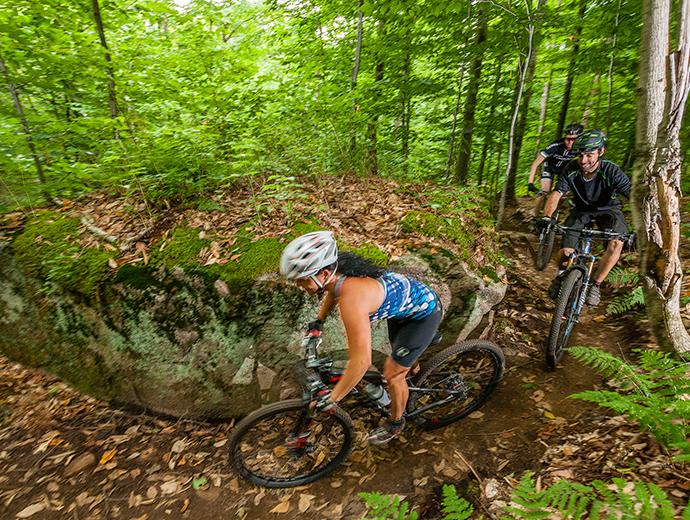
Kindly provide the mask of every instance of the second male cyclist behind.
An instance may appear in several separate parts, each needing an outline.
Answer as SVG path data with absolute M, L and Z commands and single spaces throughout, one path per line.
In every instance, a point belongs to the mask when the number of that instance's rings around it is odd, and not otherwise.
M 528 181 L 528 191 L 539 194 L 535 208 L 534 215 L 538 216 L 543 208 L 546 197 L 551 190 L 554 182 L 566 166 L 577 154 L 573 149 L 573 144 L 576 138 L 583 133 L 584 129 L 583 125 L 576 123 L 571 123 L 564 129 L 564 138 L 554 141 L 541 151 L 538 154 L 531 166 Z M 534 181 L 539 167 L 543 162 L 543 167 L 540 180 L 540 190 L 535 186 Z
M 578 137 L 573 146 L 579 158 L 570 162 L 559 177 L 554 190 L 547 200 L 541 225 L 546 226 L 553 221 L 552 216 L 562 196 L 570 192 L 575 206 L 563 225 L 581 229 L 594 222 L 601 229 L 611 229 L 617 233 L 628 233 L 628 227 L 621 209 L 622 204 L 616 197 L 617 193 L 629 198 L 631 187 L 630 179 L 616 164 L 603 159 L 606 142 L 606 135 L 601 130 L 589 130 Z M 589 289 L 586 302 L 591 306 L 600 304 L 600 285 L 617 262 L 623 249 L 623 242 L 619 240 L 611 240 L 602 256 Z M 555 299 L 558 295 L 563 272 L 567 264 L 568 257 L 577 245 L 579 232 L 568 231 L 564 236 L 560 253 L 559 274 L 553 281 L 548 294 Z

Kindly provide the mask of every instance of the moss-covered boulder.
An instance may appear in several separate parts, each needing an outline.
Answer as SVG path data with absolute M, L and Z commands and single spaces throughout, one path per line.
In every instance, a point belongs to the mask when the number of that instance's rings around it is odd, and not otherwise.
M 231 254 L 220 257 L 212 255 L 217 243 L 203 231 L 182 225 L 155 240 L 141 260 L 118 264 L 117 252 L 106 247 L 83 247 L 78 240 L 81 222 L 58 213 L 46 213 L 32 220 L 12 242 L 0 243 L 0 351 L 16 361 L 52 372 L 88 394 L 117 403 L 132 405 L 156 412 L 179 416 L 202 418 L 239 416 L 279 396 L 290 387 L 292 365 L 301 356 L 301 327 L 315 316 L 317 301 L 275 276 L 280 253 L 289 236 L 256 240 L 242 231 L 227 248 Z M 432 283 L 441 295 L 447 315 L 444 325 L 447 341 L 466 337 L 499 296 L 500 273 L 477 274 L 445 252 L 423 251 L 397 261 L 397 267 Z M 338 319 L 327 320 L 322 351 L 342 354 L 346 349 L 345 333 Z M 386 253 L 367 243 L 356 248 L 341 243 L 343 249 L 352 249 L 383 266 L 390 261 Z M 384 324 L 374 326 L 374 348 L 380 358 L 389 353 Z M 303 223 L 293 229 L 294 236 L 312 230 L 317 224 Z

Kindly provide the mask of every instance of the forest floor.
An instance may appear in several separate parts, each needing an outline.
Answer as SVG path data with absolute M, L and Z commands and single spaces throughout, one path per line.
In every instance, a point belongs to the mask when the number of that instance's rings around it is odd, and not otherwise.
M 424 519 L 440 518 L 441 484 L 455 484 L 460 490 L 479 485 L 475 507 L 491 518 L 525 471 L 531 471 L 542 486 L 563 478 L 580 482 L 616 477 L 656 482 L 678 504 L 686 504 L 690 495 L 690 473 L 676 465 L 654 439 L 629 422 L 588 403 L 567 397 L 576 392 L 607 385 L 596 373 L 568 356 L 556 371 L 547 370 L 542 352 L 553 303 L 545 293 L 555 268 L 539 273 L 532 266 L 532 250 L 536 240 L 522 228 L 524 219 L 516 219 L 516 230 L 501 236 L 501 247 L 512 263 L 508 270 L 509 287 L 504 301 L 496 308 L 492 339 L 506 351 L 508 371 L 496 392 L 479 412 L 453 425 L 430 433 L 409 427 L 401 439 L 379 449 L 367 447 L 362 429 L 350 461 L 327 478 L 307 486 L 286 490 L 267 490 L 250 485 L 233 473 L 226 461 L 226 443 L 233 423 L 208 423 L 152 417 L 121 410 L 76 392 L 56 378 L 0 358 L 0 518 L 115 518 L 138 519 L 179 518 L 291 518 L 314 519 L 361 518 L 366 507 L 356 493 L 370 490 L 405 497 Z M 597 347 L 628 358 L 632 347 L 652 347 L 639 310 L 620 317 L 606 317 L 605 304 L 612 292 L 605 290 L 601 307 L 588 311 L 576 329 L 572 344 Z

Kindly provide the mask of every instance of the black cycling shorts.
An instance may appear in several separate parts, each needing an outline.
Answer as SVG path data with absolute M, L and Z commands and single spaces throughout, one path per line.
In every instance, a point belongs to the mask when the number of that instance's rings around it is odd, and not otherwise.
M 395 362 L 404 367 L 411 367 L 429 345 L 436 334 L 442 317 L 442 310 L 439 302 L 433 312 L 425 318 L 416 320 L 391 318 L 387 320 L 388 329 L 388 333 L 392 351 L 391 356 Z
M 578 229 L 583 229 L 590 226 L 593 222 L 601 230 L 609 229 L 616 233 L 628 233 L 628 225 L 621 210 L 616 208 L 612 209 L 588 212 L 572 211 L 566 220 L 564 225 L 568 227 L 574 227 Z M 578 242 L 579 234 L 577 231 L 567 231 L 564 236 L 562 242 L 562 248 L 576 248 Z
M 557 173 L 554 173 L 546 170 L 542 170 L 541 177 L 541 179 L 546 179 L 555 180 Z

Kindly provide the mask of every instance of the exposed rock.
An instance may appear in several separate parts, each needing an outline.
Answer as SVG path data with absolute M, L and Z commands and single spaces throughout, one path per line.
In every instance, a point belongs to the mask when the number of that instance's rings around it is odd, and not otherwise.
M 257 379 L 259 386 L 262 391 L 266 391 L 272 388 L 273 381 L 276 375 L 276 372 L 262 364 L 260 362 L 257 367 L 256 374 Z
M 302 356 L 302 327 L 316 315 L 318 302 L 276 276 L 262 275 L 250 283 L 233 285 L 181 268 L 121 266 L 116 279 L 104 285 L 92 296 L 48 282 L 24 271 L 9 242 L 0 245 L 0 351 L 16 361 L 51 371 L 86 393 L 108 400 L 139 406 L 152 411 L 177 416 L 205 418 L 230 417 L 245 414 L 264 402 L 295 391 L 275 375 L 290 373 L 296 359 Z M 498 272 L 484 277 L 446 256 L 425 254 L 404 256 L 391 269 L 410 273 L 435 287 L 447 311 L 442 330 L 448 339 L 465 338 L 505 291 Z M 346 359 L 346 334 L 336 312 L 325 322 L 322 351 L 337 360 Z M 385 322 L 378 322 L 371 328 L 375 363 L 390 354 Z
M 235 374 L 232 380 L 232 385 L 250 385 L 253 379 L 253 375 L 254 359 L 250 357 L 244 358 L 244 360 L 239 370 Z

